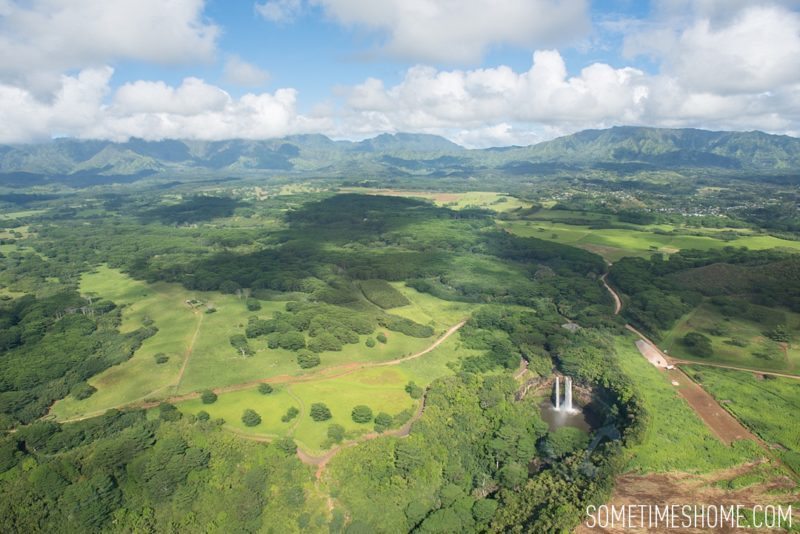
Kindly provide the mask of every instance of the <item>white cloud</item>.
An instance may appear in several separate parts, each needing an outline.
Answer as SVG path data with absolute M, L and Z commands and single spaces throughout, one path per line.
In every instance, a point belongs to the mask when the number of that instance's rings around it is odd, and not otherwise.
M 625 46 L 628 55 L 649 54 L 661 62 L 663 74 L 679 79 L 682 85 L 693 90 L 724 94 L 738 94 L 764 92 L 789 84 L 800 82 L 800 71 L 798 60 L 800 56 L 800 15 L 779 5 L 767 5 L 763 2 L 733 2 L 728 11 L 721 10 L 719 1 L 706 1 L 695 7 L 685 25 L 669 17 L 663 22 L 646 24 L 638 31 L 627 38 Z M 680 13 L 681 2 L 668 2 L 671 12 Z
M 108 67 L 85 69 L 75 76 L 62 76 L 51 99 L 41 98 L 29 90 L 0 83 L 0 143 L 45 140 L 54 135 L 121 140 L 134 136 L 149 139 L 177 138 L 214 140 L 234 138 L 264 139 L 299 133 L 323 133 L 340 138 L 362 138 L 385 132 L 409 131 L 439 134 L 470 147 L 525 145 L 583 129 L 625 124 L 676 127 L 692 126 L 719 129 L 759 129 L 779 133 L 798 132 L 800 121 L 800 83 L 780 86 L 768 92 L 725 94 L 688 88 L 681 79 L 667 74 L 650 75 L 630 67 L 616 68 L 600 63 L 591 64 L 575 75 L 570 75 L 558 51 L 536 51 L 530 68 L 520 73 L 506 66 L 467 70 L 439 70 L 421 65 L 408 69 L 400 82 L 391 86 L 373 77 L 356 86 L 337 88 L 338 104 L 317 105 L 310 114 L 297 112 L 298 92 L 289 88 L 234 97 L 222 89 L 192 76 L 173 86 L 160 81 L 131 81 L 112 91 L 110 83 L 113 70 Z
M 40 92 L 52 90 L 59 86 L 61 74 L 68 70 L 99 66 L 118 60 L 138 60 L 162 64 L 213 59 L 219 28 L 203 19 L 204 0 L 79 0 L 34 0 L 28 1 L 6 0 L 0 4 L 0 81 L 15 83 Z
M 76 76 L 61 76 L 60 86 L 52 100 L 41 99 L 28 90 L 0 83 L 0 122 L 7 127 L 0 129 L 0 143 L 11 143 L 41 141 L 57 135 L 85 138 L 124 140 L 132 136 L 154 140 L 170 138 L 215 140 L 237 138 L 266 139 L 290 134 L 331 130 L 332 126 L 328 118 L 300 116 L 296 110 L 297 92 L 293 89 L 279 89 L 272 93 L 248 93 L 237 99 L 217 87 L 195 78 L 187 78 L 176 88 L 161 82 L 140 81 L 124 84 L 113 94 L 109 106 L 103 103 L 110 91 L 111 67 L 83 70 Z
M 5 125 L 0 130 L 0 143 L 12 143 L 36 141 L 46 139 L 54 135 L 73 135 L 92 127 L 95 122 L 101 119 L 103 99 L 108 92 L 108 84 L 113 71 L 109 68 L 82 70 L 78 76 L 61 76 L 60 87 L 49 102 L 41 101 L 29 91 L 15 86 L 0 84 L 0 124 Z
M 303 5 L 301 0 L 268 0 L 261 4 L 256 3 L 255 8 L 256 12 L 268 21 L 275 22 L 287 22 L 292 20 L 302 11 Z
M 404 79 L 397 85 L 387 88 L 379 80 L 371 79 L 345 92 L 350 123 L 375 124 L 377 128 L 404 131 L 456 129 L 461 140 L 477 138 L 461 130 L 473 128 L 484 133 L 487 139 L 517 142 L 531 136 L 511 124 L 534 123 L 539 130 L 548 125 L 581 127 L 590 124 L 636 122 L 642 114 L 649 91 L 644 73 L 632 68 L 615 69 L 605 64 L 595 63 L 582 70 L 579 76 L 570 77 L 560 53 L 554 51 L 539 51 L 534 54 L 532 68 L 520 74 L 505 66 L 488 69 L 439 71 L 430 67 L 417 66 L 408 70 Z
M 328 16 L 341 24 L 378 32 L 386 37 L 385 52 L 416 61 L 471 63 L 478 61 L 486 50 L 493 45 L 512 45 L 530 48 L 566 44 L 585 35 L 589 31 L 588 0 L 368 0 L 305 0 L 311 4 L 321 7 Z M 269 0 L 263 4 L 256 4 L 256 10 L 267 19 L 273 21 L 287 21 L 295 17 L 304 7 L 300 0 Z
M 266 85 L 270 78 L 269 73 L 262 69 L 241 59 L 240 57 L 233 55 L 227 59 L 224 67 L 223 76 L 225 81 L 230 84 L 242 87 L 258 87 Z

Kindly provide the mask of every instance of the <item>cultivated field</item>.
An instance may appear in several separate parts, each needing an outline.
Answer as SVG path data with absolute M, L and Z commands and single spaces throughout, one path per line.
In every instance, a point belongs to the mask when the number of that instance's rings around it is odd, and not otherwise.
M 598 254 L 612 262 L 626 256 L 636 256 L 647 257 L 656 252 L 671 254 L 684 249 L 698 249 L 702 250 L 727 247 L 745 247 L 756 250 L 776 248 L 782 248 L 792 251 L 800 252 L 800 242 L 785 240 L 766 235 L 745 235 L 732 240 L 714 239 L 713 234 L 726 230 L 705 230 L 706 235 L 688 235 L 681 233 L 683 229 L 667 225 L 642 226 L 641 229 L 594 228 L 584 225 L 574 225 L 557 222 L 563 215 L 556 210 L 548 213 L 552 220 L 508 221 L 499 221 L 502 227 L 517 235 L 554 241 L 582 248 Z M 691 232 L 699 232 L 692 227 Z

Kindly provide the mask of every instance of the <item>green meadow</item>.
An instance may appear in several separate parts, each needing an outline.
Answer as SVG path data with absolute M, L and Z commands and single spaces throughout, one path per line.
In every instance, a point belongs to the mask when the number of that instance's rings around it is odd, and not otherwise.
M 282 349 L 269 349 L 265 338 L 250 339 L 249 343 L 255 354 L 244 358 L 229 345 L 230 336 L 242 333 L 249 317 L 255 314 L 265 318 L 285 309 L 285 301 L 259 301 L 262 307 L 257 313 L 247 310 L 244 301 L 233 295 L 190 291 L 176 284 L 160 283 L 151 284 L 135 280 L 115 269 L 103 266 L 81 278 L 81 294 L 94 294 L 123 307 L 121 332 L 129 332 L 151 322 L 159 331 L 146 340 L 130 360 L 108 369 L 88 381 L 98 391 L 84 401 L 68 397 L 57 402 L 49 413 L 61 420 L 101 413 L 108 409 L 146 400 L 156 400 L 210 388 L 217 388 L 279 376 L 287 380 L 354 363 L 368 364 L 402 358 L 424 350 L 449 328 L 469 316 L 475 305 L 444 301 L 398 284 L 392 285 L 410 301 L 408 305 L 391 310 L 394 314 L 415 319 L 434 328 L 435 334 L 428 338 L 418 338 L 380 328 L 371 336 L 361 335 L 359 343 L 345 345 L 341 351 L 320 353 L 321 364 L 311 369 L 301 369 L 296 362 L 296 353 Z M 379 332 L 386 334 L 387 342 L 368 347 L 365 341 Z M 156 364 L 155 355 L 162 353 L 170 357 L 166 363 Z M 195 300 L 201 304 L 189 305 L 187 300 Z M 215 313 L 205 313 L 208 308 L 216 309 Z
M 557 221 L 559 216 L 566 217 L 555 210 L 547 214 L 558 214 L 551 220 L 532 220 L 498 221 L 501 227 L 514 234 L 524 237 L 534 237 L 579 247 L 601 255 L 607 260 L 613 262 L 627 256 L 647 257 L 656 252 L 671 254 L 686 249 L 698 249 L 703 250 L 727 247 L 745 247 L 755 250 L 778 248 L 800 252 L 800 242 L 780 239 L 769 235 L 744 235 L 732 240 L 717 239 L 712 235 L 725 229 L 714 231 L 706 230 L 709 235 L 686 235 L 680 233 L 681 229 L 667 225 L 643 226 L 641 230 L 592 228 L 588 226 L 565 224 Z
M 195 414 L 202 410 L 208 412 L 212 419 L 222 418 L 226 428 L 240 434 L 258 438 L 272 438 L 291 435 L 305 451 L 315 455 L 322 454 L 328 426 L 334 423 L 342 425 L 347 430 L 347 440 L 374 430 L 371 424 L 359 424 L 352 421 L 351 414 L 353 407 L 364 404 L 370 407 L 375 415 L 382 411 L 394 416 L 405 410 L 415 410 L 419 403 L 407 394 L 403 387 L 411 380 L 423 388 L 437 378 L 453 372 L 448 365 L 459 358 L 480 352 L 462 348 L 457 335 L 453 335 L 432 351 L 422 356 L 394 365 L 385 365 L 361 369 L 331 378 L 322 377 L 302 382 L 273 384 L 274 391 L 266 395 L 259 393 L 256 385 L 244 390 L 220 394 L 216 403 L 204 405 L 199 398 L 178 403 L 178 407 L 187 414 Z M 309 418 L 308 409 L 314 402 L 323 402 L 330 408 L 333 418 L 327 421 L 317 422 Z M 246 427 L 241 420 L 242 412 L 249 407 L 261 415 L 262 423 L 254 427 Z M 282 422 L 281 418 L 292 405 L 300 411 L 298 416 L 289 422 Z

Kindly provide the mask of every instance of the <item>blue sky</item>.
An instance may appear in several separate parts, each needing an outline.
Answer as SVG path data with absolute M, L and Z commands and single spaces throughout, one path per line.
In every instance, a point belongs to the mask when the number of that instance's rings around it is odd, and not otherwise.
M 0 121 L 7 126 L 0 134 L 0 142 L 32 142 L 59 136 L 121 140 L 133 136 L 155 139 L 171 137 L 206 139 L 263 138 L 318 131 L 336 138 L 358 139 L 385 132 L 410 131 L 440 134 L 468 146 L 526 144 L 583 129 L 625 124 L 765 131 L 797 135 L 800 129 L 800 0 L 369 0 L 171 0 L 0 0 Z

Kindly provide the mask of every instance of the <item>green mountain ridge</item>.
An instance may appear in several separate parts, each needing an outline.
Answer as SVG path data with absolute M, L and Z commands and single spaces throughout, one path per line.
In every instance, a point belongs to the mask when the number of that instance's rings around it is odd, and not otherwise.
M 480 149 L 466 149 L 440 136 L 408 133 L 384 134 L 358 142 L 333 140 L 321 134 L 306 134 L 266 140 L 187 141 L 177 140 L 148 141 L 134 138 L 122 143 L 93 140 L 58 139 L 42 144 L 0 146 L 0 184 L 12 187 L 4 177 L 30 173 L 41 177 L 43 182 L 55 179 L 68 185 L 72 175 L 115 176 L 147 176 L 164 173 L 241 174 L 251 171 L 275 173 L 377 174 L 466 177 L 485 172 L 508 175 L 532 175 L 553 173 L 561 169 L 593 168 L 614 170 L 660 168 L 712 169 L 716 171 L 794 172 L 800 169 L 800 138 L 757 132 L 739 132 L 621 126 L 600 130 L 587 130 L 530 146 Z

